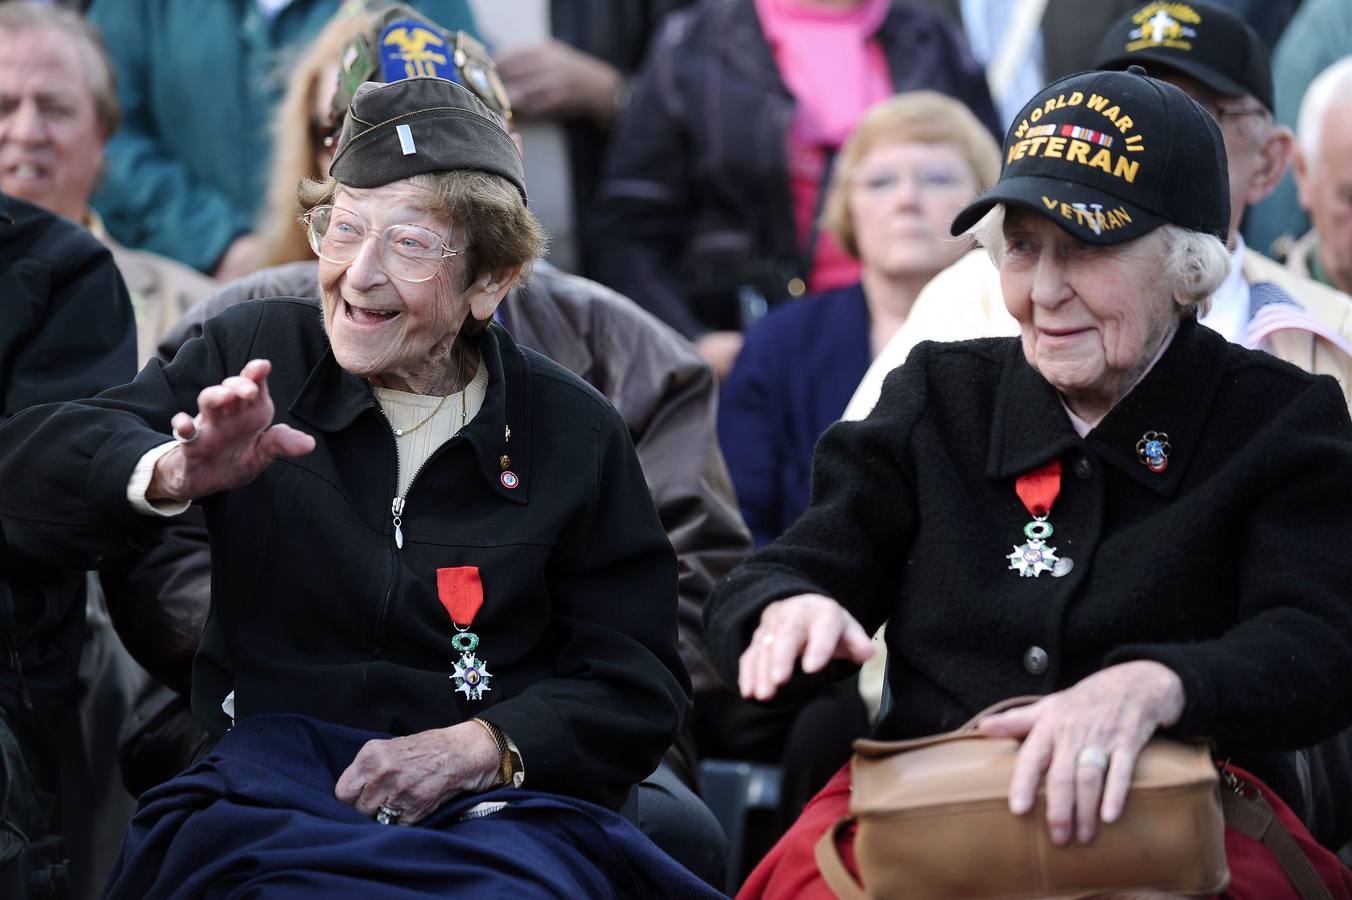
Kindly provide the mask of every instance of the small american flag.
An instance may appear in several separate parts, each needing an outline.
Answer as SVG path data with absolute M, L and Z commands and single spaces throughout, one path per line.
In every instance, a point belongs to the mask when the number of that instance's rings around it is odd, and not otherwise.
M 1312 333 L 1329 342 L 1346 354 L 1352 357 L 1352 345 L 1328 325 L 1310 314 L 1288 294 L 1276 285 L 1269 282 L 1258 282 L 1250 285 L 1250 315 L 1244 338 L 1244 345 L 1251 349 L 1259 348 L 1268 337 L 1280 330 L 1298 330 Z

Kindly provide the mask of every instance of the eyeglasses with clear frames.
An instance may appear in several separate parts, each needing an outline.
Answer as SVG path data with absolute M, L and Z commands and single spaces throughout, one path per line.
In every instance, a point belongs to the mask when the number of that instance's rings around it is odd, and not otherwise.
M 953 190 L 966 184 L 966 179 L 959 173 L 941 168 L 916 167 L 914 168 L 890 168 L 861 172 L 853 178 L 851 184 L 868 194 L 877 195 L 888 194 L 900 186 L 908 178 L 920 192 Z
M 1206 100 L 1198 101 L 1211 115 L 1218 125 L 1223 125 L 1227 119 L 1242 119 L 1249 116 L 1266 116 L 1270 115 L 1266 108 L 1259 106 L 1223 106 L 1218 102 Z
M 446 244 L 442 235 L 423 226 L 408 223 L 391 225 L 378 233 L 377 246 L 382 266 L 388 274 L 403 281 L 416 283 L 429 280 L 437 274 L 443 260 L 462 253 L 464 248 L 453 248 Z M 311 249 L 323 260 L 337 264 L 348 264 L 356 258 L 371 232 L 369 225 L 357 214 L 341 207 L 322 205 L 309 210 L 301 218 Z

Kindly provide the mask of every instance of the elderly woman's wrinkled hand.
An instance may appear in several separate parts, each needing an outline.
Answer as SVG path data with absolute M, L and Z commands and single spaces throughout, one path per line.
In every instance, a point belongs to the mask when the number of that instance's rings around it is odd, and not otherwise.
M 982 719 L 980 729 L 988 737 L 1024 738 L 1010 786 L 1009 805 L 1013 813 L 1022 815 L 1033 808 L 1038 786 L 1045 773 L 1048 828 L 1055 844 L 1068 843 L 1073 830 L 1080 843 L 1088 843 L 1095 835 L 1099 816 L 1106 824 L 1116 821 L 1123 809 L 1138 754 L 1157 729 L 1175 724 L 1182 712 L 1185 698 L 1181 680 L 1171 669 L 1154 661 L 1136 661 L 1105 668 L 1070 688 L 1044 697 L 1036 703 Z
M 792 675 L 795 664 L 800 658 L 802 671 L 809 674 L 822 670 L 832 659 L 846 659 L 861 664 L 874 653 L 872 641 L 857 620 L 833 599 L 819 594 L 801 594 L 777 601 L 766 607 L 748 648 L 740 657 L 738 683 L 741 694 L 748 699 L 769 700 Z
M 272 366 L 268 360 L 251 360 L 240 373 L 199 392 L 197 417 L 181 411 L 170 422 L 180 443 L 157 461 L 146 495 L 148 500 L 185 501 L 248 484 L 277 457 L 296 457 L 311 452 L 316 444 L 313 437 L 283 424 L 272 425 L 274 406 L 265 382 Z
M 470 721 L 453 726 L 390 739 L 368 741 L 340 777 L 335 787 L 335 797 L 373 818 L 383 808 L 397 812 L 397 824 L 410 825 L 422 820 L 456 794 L 483 791 L 496 785 L 501 771 L 499 749 L 488 731 L 476 722 Z

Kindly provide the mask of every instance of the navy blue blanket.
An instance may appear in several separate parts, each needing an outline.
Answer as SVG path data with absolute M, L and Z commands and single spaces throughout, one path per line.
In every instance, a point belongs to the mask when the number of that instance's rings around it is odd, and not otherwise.
M 544 898 L 668 897 L 705 898 L 721 896 L 664 854 L 625 819 L 608 809 L 564 796 L 511 788 L 454 798 L 417 826 L 382 826 L 333 797 L 334 784 L 365 741 L 383 736 L 293 716 L 259 715 L 242 720 L 200 764 L 142 796 L 106 891 L 107 898 L 265 897 L 270 898 L 398 898 L 465 897 L 474 900 Z M 465 818 L 467 812 L 485 802 L 507 804 L 491 814 Z

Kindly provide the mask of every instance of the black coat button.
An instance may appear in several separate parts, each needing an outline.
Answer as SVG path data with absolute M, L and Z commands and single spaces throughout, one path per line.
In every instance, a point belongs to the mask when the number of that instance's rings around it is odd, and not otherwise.
M 1034 675 L 1041 675 L 1047 671 L 1049 664 L 1049 657 L 1046 651 L 1041 647 L 1034 645 L 1026 650 L 1023 657 L 1023 665 L 1027 672 Z
M 1092 465 L 1088 458 L 1082 456 L 1077 458 L 1073 464 L 1073 471 L 1076 477 L 1082 479 L 1086 479 L 1090 478 L 1093 472 Z

